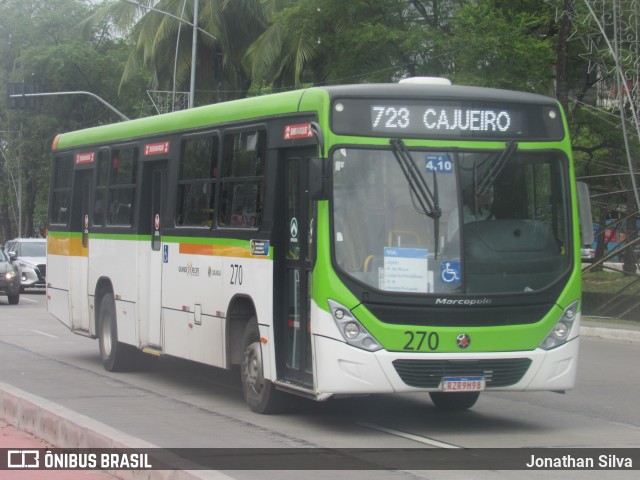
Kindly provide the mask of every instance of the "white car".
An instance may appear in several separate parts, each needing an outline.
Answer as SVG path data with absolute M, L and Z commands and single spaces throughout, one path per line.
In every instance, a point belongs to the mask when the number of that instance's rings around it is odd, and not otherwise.
M 584 246 L 581 250 L 581 254 L 582 262 L 590 263 L 594 261 L 595 260 L 595 256 L 596 250 L 588 246 Z
M 42 238 L 16 238 L 5 243 L 5 251 L 7 255 L 16 257 L 15 264 L 18 268 L 21 279 L 21 292 L 28 288 L 40 288 L 44 289 L 46 285 L 46 239 Z

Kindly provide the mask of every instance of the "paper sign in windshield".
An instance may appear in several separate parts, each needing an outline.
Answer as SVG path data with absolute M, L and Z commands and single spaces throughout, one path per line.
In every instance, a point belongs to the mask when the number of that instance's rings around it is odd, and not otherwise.
M 428 249 L 408 248 L 384 247 L 384 260 L 383 289 L 389 291 L 406 292 L 425 293 L 430 291 L 430 276 L 428 270 Z

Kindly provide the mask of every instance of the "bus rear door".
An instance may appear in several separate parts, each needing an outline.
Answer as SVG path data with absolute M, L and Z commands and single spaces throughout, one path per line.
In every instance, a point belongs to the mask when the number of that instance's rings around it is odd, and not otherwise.
M 80 238 L 70 239 L 69 266 L 69 283 L 71 322 L 70 328 L 77 333 L 89 335 L 89 299 L 88 295 L 89 235 L 91 183 L 93 176 L 93 169 L 74 170 L 73 187 L 73 192 L 70 223 L 70 232 L 80 232 Z
M 163 255 L 162 228 L 164 205 L 164 195 L 166 176 L 166 161 L 157 162 L 145 162 L 143 169 L 140 216 L 139 223 L 139 234 L 144 238 L 140 244 L 139 255 L 139 266 L 138 293 L 139 307 L 138 311 L 139 319 L 139 336 L 141 346 L 161 349 L 162 343 L 162 275 Z

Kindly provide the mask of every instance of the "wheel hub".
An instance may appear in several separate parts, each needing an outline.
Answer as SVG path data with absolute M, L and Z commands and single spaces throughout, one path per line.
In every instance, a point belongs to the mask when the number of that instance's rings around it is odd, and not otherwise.
M 243 364 L 243 371 L 245 384 L 253 390 L 257 394 L 261 392 L 263 385 L 262 362 L 259 342 L 255 342 L 247 347 Z

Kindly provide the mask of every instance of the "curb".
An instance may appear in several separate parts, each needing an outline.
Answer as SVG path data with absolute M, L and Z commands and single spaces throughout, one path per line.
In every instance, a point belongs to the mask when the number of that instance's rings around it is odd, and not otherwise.
M 589 326 L 582 325 L 580 328 L 580 335 L 588 337 L 596 337 L 605 339 L 625 341 L 636 342 L 640 342 L 640 331 L 622 328 L 613 328 Z
M 143 449 L 160 448 L 155 445 L 137 438 L 45 399 L 34 395 L 0 381 L 0 418 L 19 429 L 59 448 L 122 448 Z M 233 480 L 228 476 L 218 471 L 202 470 L 107 470 L 110 475 L 121 480 L 159 479 L 164 480 Z M 177 459 L 184 464 L 185 460 Z

